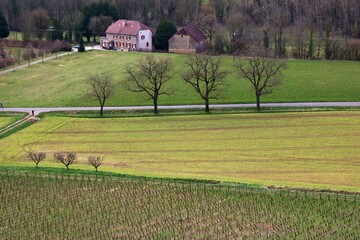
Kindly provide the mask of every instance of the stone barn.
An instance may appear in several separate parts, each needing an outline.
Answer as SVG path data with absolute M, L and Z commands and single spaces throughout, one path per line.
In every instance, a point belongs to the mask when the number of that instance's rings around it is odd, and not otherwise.
M 206 37 L 199 29 L 192 25 L 187 26 L 181 29 L 176 33 L 169 39 L 169 52 L 176 53 L 196 53 L 200 51 L 204 48 L 204 44 L 206 43 L 207 39 Z

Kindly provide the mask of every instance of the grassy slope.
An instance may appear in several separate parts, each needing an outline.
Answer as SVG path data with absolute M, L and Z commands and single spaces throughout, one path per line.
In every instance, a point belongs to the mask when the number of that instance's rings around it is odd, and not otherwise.
M 102 155 L 106 157 L 106 163 L 100 170 L 148 176 L 197 178 L 284 186 L 326 188 L 360 191 L 359 171 L 360 151 L 356 142 L 360 142 L 360 112 L 321 112 L 315 113 L 241 114 L 186 116 L 167 116 L 157 117 L 98 119 L 59 117 L 48 116 L 38 123 L 0 141 L 0 165 L 33 166 L 23 157 L 29 149 L 45 151 L 51 156 L 53 152 L 62 150 L 75 151 L 80 154 L 79 163 L 74 168 L 91 169 L 86 163 L 86 157 L 90 155 Z M 42 166 L 51 167 L 62 167 L 49 158 Z
M 0 129 L 8 125 L 13 122 L 13 117 L 10 116 L 0 115 Z
M 20 113 L 4 113 L 0 112 L 0 129 L 5 127 L 10 124 L 19 120 L 25 116 L 24 114 Z
M 60 106 L 98 106 L 97 102 L 88 99 L 85 79 L 88 74 L 95 73 L 109 73 L 115 79 L 116 87 L 113 97 L 109 99 L 107 105 L 138 105 L 151 104 L 144 95 L 133 93 L 124 89 L 120 82 L 124 80 L 124 67 L 132 64 L 146 55 L 142 53 L 123 53 L 107 51 L 93 51 L 82 54 L 75 54 L 34 66 L 0 77 L 0 98 L 7 107 Z M 356 62 L 302 61 L 289 61 L 289 67 L 286 71 L 283 85 L 273 95 L 265 96 L 263 100 L 269 102 L 328 101 L 360 101 L 358 90 L 360 86 L 358 79 L 360 72 L 360 63 Z M 221 97 L 212 103 L 245 103 L 254 102 L 254 97 L 249 85 L 245 80 L 239 81 L 231 57 L 227 57 L 224 62 L 227 70 L 231 72 L 226 84 L 221 91 Z M 189 86 L 182 82 L 180 75 L 183 69 L 183 64 L 186 59 L 186 55 L 164 54 L 156 54 L 160 56 L 168 56 L 174 60 L 174 79 L 171 86 L 177 90 L 173 96 L 161 96 L 160 104 L 190 104 L 202 102 Z

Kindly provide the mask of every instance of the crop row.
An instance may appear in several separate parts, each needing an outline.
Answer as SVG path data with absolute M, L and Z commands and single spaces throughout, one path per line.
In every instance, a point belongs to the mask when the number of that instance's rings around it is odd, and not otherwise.
M 243 239 L 266 238 L 296 238 L 319 239 L 325 238 L 348 239 L 359 239 L 360 203 L 356 198 L 342 195 L 327 197 L 327 194 L 320 195 L 313 193 L 278 191 L 271 190 L 218 187 L 203 184 L 177 183 L 165 181 L 152 181 L 117 178 L 63 177 L 12 175 L 0 174 L 1 187 L 0 192 L 0 239 L 7 239 L 124 239 Z

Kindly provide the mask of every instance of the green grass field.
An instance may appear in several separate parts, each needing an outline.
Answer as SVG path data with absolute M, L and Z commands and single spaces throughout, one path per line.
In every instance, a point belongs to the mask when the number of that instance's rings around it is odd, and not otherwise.
M 109 100 L 107 105 L 151 105 L 146 96 L 130 92 L 123 87 L 121 83 L 125 79 L 124 71 L 125 67 L 133 64 L 139 59 L 147 55 L 143 53 L 123 53 L 111 51 L 92 51 L 82 54 L 75 54 L 17 71 L 0 77 L 0 99 L 6 107 L 63 106 L 98 106 L 97 102 L 89 99 L 87 95 L 88 87 L 85 80 L 89 74 L 98 73 L 107 73 L 113 77 L 115 84 L 114 94 Z M 264 97 L 263 102 L 352 101 L 360 101 L 359 88 L 360 90 L 360 62 L 322 61 L 295 61 L 289 61 L 289 66 L 285 73 L 283 84 L 275 93 Z M 220 91 L 220 98 L 211 103 L 254 103 L 255 99 L 249 84 L 244 80 L 239 80 L 232 57 L 225 57 L 224 62 L 225 69 L 231 72 L 225 84 Z M 159 56 L 172 58 L 174 63 L 172 88 L 176 90 L 172 96 L 161 96 L 159 104 L 202 104 L 202 100 L 195 94 L 191 88 L 182 81 L 180 74 L 184 70 L 185 55 L 167 54 L 155 54 Z
M 94 176 L 42 174 L 42 176 L 30 174 L 8 173 L 0 171 L 0 202 L 0 239 L 7 239 L 265 239 L 358 239 L 360 235 L 358 224 L 360 220 L 360 207 L 359 196 L 338 194 L 304 192 L 300 191 L 276 191 L 272 190 L 234 187 L 222 187 L 211 185 L 167 182 L 169 181 L 147 181 L 143 180 L 101 177 L 96 181 Z
M 0 115 L 0 129 L 8 125 L 13 122 L 13 117 L 6 115 L 8 116 L 4 115 Z
M 15 122 L 25 116 L 25 114 L 19 113 L 6 113 L 0 112 L 0 130 L 5 127 L 14 122 Z
M 340 111 L 338 112 L 277 113 L 255 114 L 224 114 L 177 116 L 110 118 L 90 118 L 64 117 L 48 115 L 39 122 L 8 137 L 0 140 L 0 164 L 4 166 L 36 166 L 25 158 L 26 152 L 30 150 L 47 152 L 49 157 L 41 166 L 64 168 L 52 159 L 52 153 L 58 151 L 75 151 L 79 153 L 78 164 L 70 168 L 89 169 L 86 158 L 90 155 L 104 155 L 107 161 L 99 170 L 156 177 L 211 179 L 225 181 L 232 181 L 268 185 L 360 191 L 360 158 L 360 149 L 358 143 L 360 139 L 360 111 Z

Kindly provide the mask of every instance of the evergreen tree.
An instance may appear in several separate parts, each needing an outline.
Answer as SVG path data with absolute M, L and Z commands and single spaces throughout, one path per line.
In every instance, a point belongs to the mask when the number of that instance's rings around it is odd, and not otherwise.
M 0 11 L 0 39 L 3 38 L 4 38 L 8 37 L 10 32 L 9 29 L 7 21 L 4 16 L 1 10 Z
M 85 52 L 85 49 L 83 37 L 81 34 L 79 41 L 79 47 L 78 52 Z
M 156 49 L 161 50 L 168 50 L 168 41 L 177 31 L 175 24 L 169 21 L 161 21 L 156 30 L 156 34 L 154 37 L 154 45 Z

